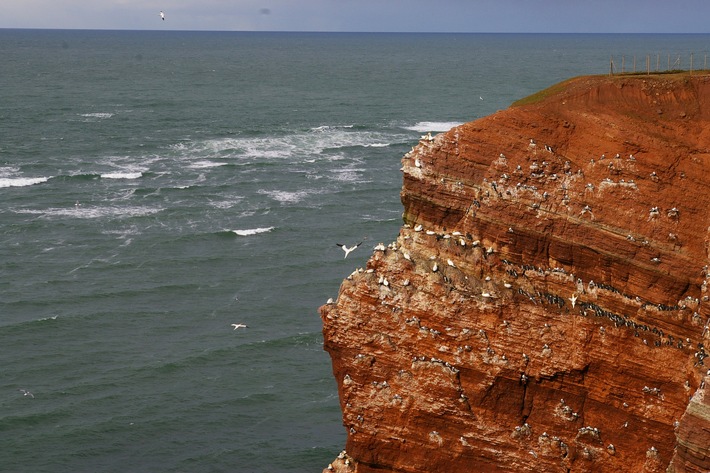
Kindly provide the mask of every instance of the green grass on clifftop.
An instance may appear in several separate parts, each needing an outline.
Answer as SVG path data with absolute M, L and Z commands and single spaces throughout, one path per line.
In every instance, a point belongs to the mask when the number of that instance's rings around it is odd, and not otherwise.
M 512 107 L 527 105 L 537 103 L 542 101 L 548 97 L 559 93 L 567 87 L 569 83 L 579 78 L 572 78 L 556 84 L 546 89 L 544 89 L 533 94 L 518 100 L 512 103 L 511 106 Z
M 710 71 L 704 70 L 691 71 L 675 70 L 655 72 L 650 74 L 646 72 L 627 72 L 612 75 L 579 76 L 568 79 L 526 97 L 520 99 L 512 103 L 511 107 L 527 105 L 538 103 L 551 96 L 561 93 L 573 83 L 585 79 L 595 78 L 599 79 L 616 80 L 622 80 L 632 78 L 662 77 L 666 79 L 679 80 L 694 76 L 708 76 Z

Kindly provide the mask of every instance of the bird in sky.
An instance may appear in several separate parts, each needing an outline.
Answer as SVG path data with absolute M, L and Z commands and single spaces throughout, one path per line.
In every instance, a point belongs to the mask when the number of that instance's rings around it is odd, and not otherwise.
M 248 328 L 247 324 L 235 323 L 230 325 L 235 328 L 233 329 L 236 330 L 240 328 Z
M 165 15 L 163 11 L 160 11 L 160 16 L 163 21 L 165 20 Z
M 345 254 L 344 258 L 348 258 L 346 257 L 354 250 L 362 244 L 362 242 L 359 243 L 351 247 L 349 247 L 345 245 L 340 243 L 336 243 L 336 245 L 342 248 L 345 253 Z

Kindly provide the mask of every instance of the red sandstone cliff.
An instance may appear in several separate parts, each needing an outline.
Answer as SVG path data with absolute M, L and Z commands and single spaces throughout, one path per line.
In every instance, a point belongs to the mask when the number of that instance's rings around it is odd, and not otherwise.
M 336 303 L 321 307 L 325 348 L 331 355 L 348 437 L 345 453 L 330 466 L 336 471 L 371 472 L 662 472 L 710 471 L 710 396 L 706 396 L 709 301 L 707 287 L 710 231 L 710 77 L 682 75 L 585 77 L 562 83 L 508 109 L 425 140 L 404 157 L 402 198 L 405 222 L 395 242 L 375 249 L 364 270 L 357 270 L 342 283 Z

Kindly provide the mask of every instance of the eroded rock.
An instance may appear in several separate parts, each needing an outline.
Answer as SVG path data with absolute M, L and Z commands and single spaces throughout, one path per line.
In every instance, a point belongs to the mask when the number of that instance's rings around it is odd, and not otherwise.
M 710 77 L 682 75 L 584 77 L 562 83 L 521 104 L 423 141 L 403 158 L 404 223 L 394 245 L 373 252 L 365 271 L 353 273 L 341 286 L 336 303 L 321 307 L 325 348 L 331 356 L 347 433 L 348 472 L 437 472 L 470 471 L 512 472 L 597 471 L 622 472 L 665 471 L 673 458 L 672 471 L 707 471 L 708 439 L 698 441 L 696 433 L 710 429 L 703 384 L 709 319 L 707 287 L 710 215 Z

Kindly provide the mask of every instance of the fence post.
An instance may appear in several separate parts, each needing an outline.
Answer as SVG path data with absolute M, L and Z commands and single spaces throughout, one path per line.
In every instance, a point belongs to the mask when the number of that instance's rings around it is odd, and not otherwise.
M 691 51 L 690 56 L 690 75 L 692 75 L 693 69 L 693 54 Z
M 688 72 L 692 76 L 697 66 L 699 71 L 710 74 L 710 69 L 708 69 L 708 52 L 704 53 L 704 64 L 701 68 L 695 64 L 694 52 L 689 52 L 689 65 Z M 671 63 L 671 54 L 667 53 L 667 67 L 666 72 L 677 71 L 683 71 L 682 64 L 682 55 L 678 54 Z M 612 76 L 618 73 L 624 75 L 626 71 L 625 55 L 622 55 L 621 62 L 621 71 L 616 70 L 614 56 L 610 54 L 609 63 L 609 75 Z M 646 54 L 646 74 L 651 75 L 651 62 L 652 58 L 650 54 Z M 660 53 L 656 53 L 656 58 L 655 73 L 661 73 L 660 58 Z M 632 73 L 637 73 L 636 55 L 633 55 Z

